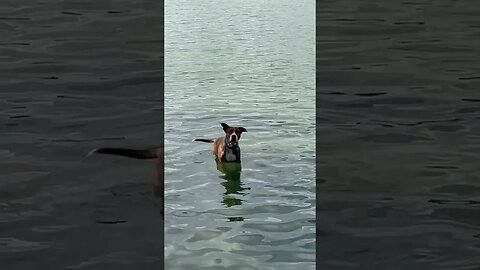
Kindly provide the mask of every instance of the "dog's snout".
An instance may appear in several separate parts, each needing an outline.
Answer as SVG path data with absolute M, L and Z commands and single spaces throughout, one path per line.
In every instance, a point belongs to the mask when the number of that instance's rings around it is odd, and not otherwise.
M 237 140 L 237 136 L 234 134 L 233 133 L 230 139 L 232 142 L 236 142 Z

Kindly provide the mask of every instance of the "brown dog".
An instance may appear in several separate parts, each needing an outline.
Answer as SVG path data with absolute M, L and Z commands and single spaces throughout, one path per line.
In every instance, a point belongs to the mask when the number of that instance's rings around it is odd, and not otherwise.
M 138 159 L 157 159 L 154 171 L 152 178 L 152 186 L 155 196 L 159 197 L 162 205 L 161 210 L 162 218 L 163 216 L 163 210 L 164 188 L 164 151 L 163 147 L 158 147 L 156 148 L 146 149 L 142 150 L 123 148 L 101 148 L 93 150 L 92 153 L 97 153 L 115 155 L 123 156 Z
M 213 150 L 216 160 L 223 162 L 241 162 L 240 148 L 238 144 L 242 133 L 248 131 L 243 127 L 232 127 L 224 123 L 220 123 L 225 133 L 225 137 L 222 137 L 214 139 L 197 139 L 193 140 L 202 142 L 213 143 Z

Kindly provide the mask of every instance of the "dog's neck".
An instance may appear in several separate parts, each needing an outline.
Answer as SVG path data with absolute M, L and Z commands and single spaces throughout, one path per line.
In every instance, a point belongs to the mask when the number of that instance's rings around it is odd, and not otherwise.
M 227 141 L 225 138 L 225 158 L 227 162 L 229 162 L 238 161 L 240 152 L 240 148 L 238 144 L 234 147 L 229 147 L 227 143 Z
M 238 146 L 234 148 L 225 147 L 225 158 L 227 162 L 231 162 L 239 160 L 238 159 L 238 157 L 240 150 Z

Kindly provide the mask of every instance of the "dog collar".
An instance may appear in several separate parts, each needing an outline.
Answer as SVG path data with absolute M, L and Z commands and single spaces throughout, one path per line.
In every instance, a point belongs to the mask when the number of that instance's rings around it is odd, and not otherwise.
M 225 146 L 228 148 L 233 150 L 234 152 L 235 153 L 240 151 L 240 148 L 237 142 L 237 145 L 234 147 L 229 147 L 226 138 L 225 140 Z

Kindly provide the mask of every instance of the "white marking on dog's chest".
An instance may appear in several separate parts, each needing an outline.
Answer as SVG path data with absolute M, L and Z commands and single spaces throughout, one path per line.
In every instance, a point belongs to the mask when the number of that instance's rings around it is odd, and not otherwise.
M 237 157 L 236 154 L 233 153 L 233 149 L 227 147 L 225 153 L 225 157 L 226 161 L 236 161 Z

